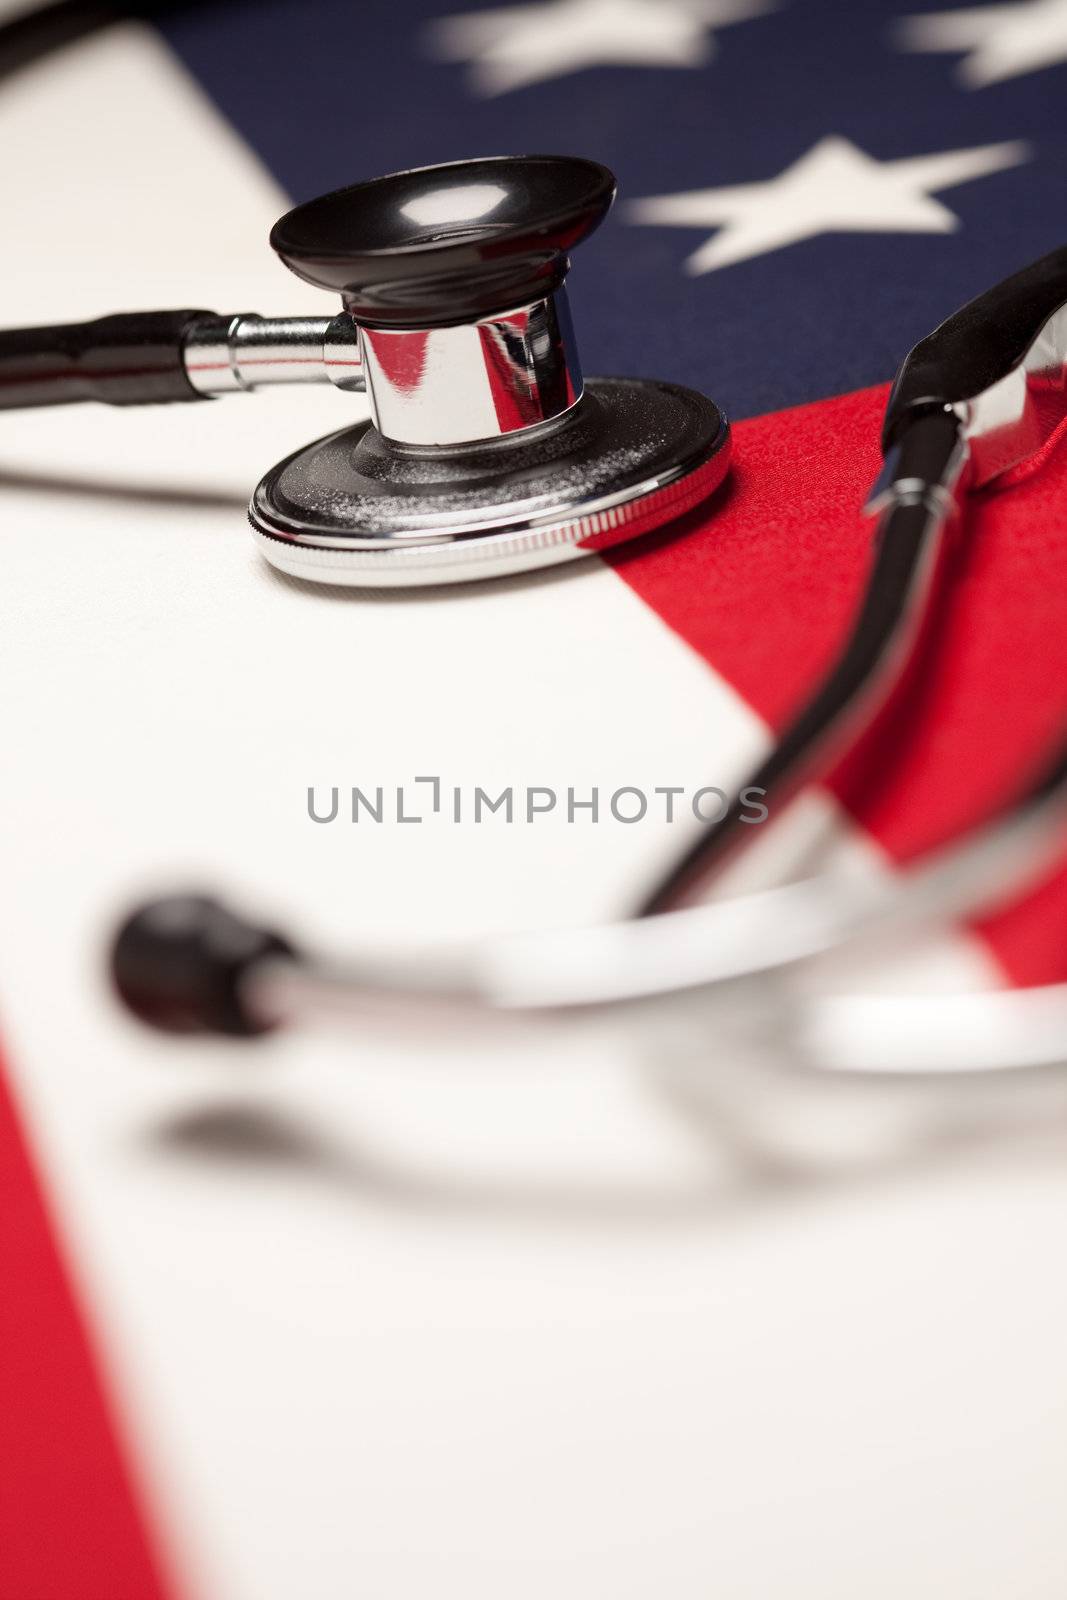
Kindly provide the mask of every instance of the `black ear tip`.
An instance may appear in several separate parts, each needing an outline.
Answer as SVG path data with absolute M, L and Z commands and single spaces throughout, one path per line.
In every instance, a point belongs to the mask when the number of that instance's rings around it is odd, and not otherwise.
M 111 975 L 118 994 L 130 1012 L 151 1026 L 173 1034 L 209 1033 L 248 1038 L 269 1030 L 264 1023 L 249 1012 L 242 993 L 242 981 L 255 963 L 269 956 L 292 956 L 291 946 L 272 930 L 253 924 L 209 896 L 185 895 L 158 899 L 140 906 L 125 919 L 115 935 L 111 955 Z

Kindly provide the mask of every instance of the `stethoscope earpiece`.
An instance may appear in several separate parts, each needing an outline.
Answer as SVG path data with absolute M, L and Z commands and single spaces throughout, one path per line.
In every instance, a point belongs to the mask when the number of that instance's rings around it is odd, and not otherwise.
M 280 935 L 241 916 L 212 897 L 188 893 L 147 902 L 126 917 L 114 936 L 110 956 L 111 977 L 116 991 L 126 1008 L 149 1026 L 171 1034 L 205 1034 L 250 1038 L 271 1030 L 249 1007 L 241 986 L 249 972 L 268 959 L 294 959 L 293 946 Z

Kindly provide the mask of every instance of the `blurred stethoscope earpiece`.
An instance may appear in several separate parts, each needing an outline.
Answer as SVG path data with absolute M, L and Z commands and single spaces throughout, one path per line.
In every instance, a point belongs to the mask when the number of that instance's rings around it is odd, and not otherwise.
M 437 1037 L 449 1025 L 496 1039 L 502 1031 L 618 1013 L 630 1037 L 646 1025 L 655 1033 L 671 1010 L 682 1011 L 688 1027 L 714 1027 L 724 1000 L 733 1014 L 766 1033 L 768 1005 L 753 983 L 845 947 L 872 945 L 996 909 L 1031 885 L 1063 842 L 1067 810 L 1067 747 L 1023 799 L 967 838 L 898 873 L 860 883 L 824 873 L 761 891 L 652 916 L 558 932 L 520 934 L 396 955 L 368 949 L 348 958 L 324 957 L 206 894 L 171 895 L 143 904 L 125 917 L 112 942 L 109 971 L 115 991 L 128 1011 L 164 1034 L 254 1040 L 282 1028 L 325 1021 L 361 1030 L 380 1023 Z M 1067 984 L 1033 990 L 950 997 L 948 1028 L 938 1025 L 938 996 L 806 997 L 777 989 L 778 1036 L 787 1036 L 806 1066 L 876 1075 L 925 1070 L 936 1076 L 1051 1065 L 1067 1060 L 1067 990 Z

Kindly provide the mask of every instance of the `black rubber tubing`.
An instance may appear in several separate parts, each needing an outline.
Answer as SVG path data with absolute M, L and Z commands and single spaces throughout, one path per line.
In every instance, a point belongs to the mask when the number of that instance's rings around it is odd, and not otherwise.
M 207 311 L 186 309 L 115 314 L 82 323 L 0 331 L 0 409 L 46 406 L 93 400 L 120 406 L 207 399 L 190 384 L 182 359 L 186 336 L 198 322 L 214 315 Z

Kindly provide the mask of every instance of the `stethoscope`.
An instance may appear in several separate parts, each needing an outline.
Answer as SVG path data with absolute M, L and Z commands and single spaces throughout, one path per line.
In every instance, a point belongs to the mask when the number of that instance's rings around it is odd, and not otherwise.
M 275 383 L 326 382 L 367 395 L 371 416 L 301 449 L 266 473 L 249 503 L 253 538 L 270 564 L 303 581 L 362 587 L 457 583 L 517 574 L 582 557 L 671 524 L 710 501 L 729 469 L 730 431 L 723 413 L 700 393 L 661 381 L 583 378 L 564 290 L 571 250 L 603 221 L 616 193 L 613 174 L 595 162 L 553 155 L 449 163 L 361 183 L 298 206 L 276 223 L 270 242 L 295 274 L 342 297 L 340 314 L 314 319 L 183 311 L 118 315 L 79 325 L 0 332 L 0 408 L 95 399 L 118 405 L 198 400 Z M 1067 801 L 1067 748 L 1013 805 L 960 843 L 876 884 L 812 875 L 747 895 L 699 903 L 750 838 L 740 795 L 762 789 L 774 826 L 798 789 L 825 775 L 885 707 L 912 660 L 942 584 L 951 525 L 962 516 L 967 494 L 1038 458 L 1067 414 L 1067 248 L 1050 254 L 964 307 L 914 348 L 899 371 L 885 415 L 883 470 L 868 502 L 874 557 L 851 632 L 832 669 L 728 807 L 624 922 L 552 934 L 516 935 L 411 956 L 324 960 L 204 896 L 171 896 L 140 908 L 119 928 L 110 959 L 115 988 L 130 1012 L 162 1031 L 250 1038 L 317 1016 L 457 1021 L 465 1028 L 602 1015 L 608 1007 L 635 1021 L 671 1009 L 700 1017 L 749 985 L 848 944 L 974 914 L 1020 893 L 1061 848 Z M 1067 985 L 1001 994 L 894 1000 L 889 1053 L 884 1002 L 854 996 L 804 1002 L 793 1032 L 819 1041 L 818 1066 L 959 1072 L 1045 1065 L 1067 1058 Z M 881 1055 L 868 1048 L 878 1012 Z
M 552 156 L 455 162 L 357 184 L 294 208 L 275 225 L 270 241 L 284 263 L 303 279 L 340 295 L 342 311 L 331 318 L 269 318 L 188 310 L 118 315 L 79 325 L 7 332 L 0 341 L 0 406 L 34 406 L 90 399 L 121 405 L 199 400 L 280 383 L 331 382 L 343 390 L 365 392 L 371 416 L 297 451 L 268 472 L 251 496 L 249 519 L 257 546 L 272 566 L 306 581 L 362 587 L 454 583 L 518 573 L 590 554 L 664 525 L 704 501 L 727 472 L 731 437 L 718 407 L 687 387 L 642 380 L 583 378 L 564 287 L 570 251 L 600 224 L 615 198 L 615 177 L 596 162 Z

